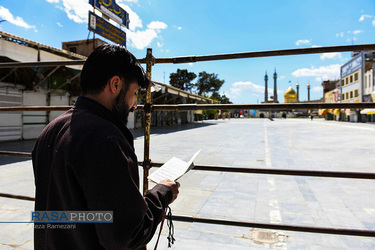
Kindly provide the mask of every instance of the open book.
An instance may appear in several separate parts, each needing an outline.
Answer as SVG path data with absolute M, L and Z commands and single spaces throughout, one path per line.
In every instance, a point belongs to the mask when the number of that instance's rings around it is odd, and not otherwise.
M 194 160 L 201 150 L 198 150 L 188 162 L 186 162 L 178 158 L 174 157 L 169 160 L 158 169 L 148 176 L 148 179 L 156 183 L 158 183 L 161 181 L 168 179 L 175 181 L 177 180 L 194 167 L 193 160 L 194 162 Z

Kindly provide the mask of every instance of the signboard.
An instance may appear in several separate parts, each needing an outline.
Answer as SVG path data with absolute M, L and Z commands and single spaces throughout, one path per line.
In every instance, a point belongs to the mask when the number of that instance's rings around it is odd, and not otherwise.
M 126 46 L 126 33 L 109 23 L 104 19 L 96 15 L 90 11 L 89 12 L 89 22 L 88 29 L 116 43 L 121 45 Z
M 129 14 L 123 9 L 115 3 L 115 0 L 89 0 L 89 4 L 90 4 L 95 8 L 96 8 L 109 17 L 118 23 L 125 26 L 127 28 L 129 28 L 129 22 L 130 22 L 129 18 Z
M 343 66 L 342 67 L 342 71 L 341 76 L 342 78 L 356 71 L 361 67 L 362 63 L 362 56 L 357 56 L 357 57 L 353 59 Z

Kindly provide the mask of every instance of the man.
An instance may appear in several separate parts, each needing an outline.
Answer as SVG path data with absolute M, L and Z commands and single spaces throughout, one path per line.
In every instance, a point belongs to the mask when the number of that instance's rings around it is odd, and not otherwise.
M 175 200 L 178 194 L 179 183 L 168 180 L 162 181 L 144 196 L 140 192 L 137 159 L 134 151 L 133 136 L 125 125 L 129 111 L 137 107 L 136 96 L 141 87 L 145 88 L 150 84 L 143 70 L 136 58 L 125 47 L 113 45 L 104 45 L 99 47 L 89 56 L 82 69 L 80 83 L 83 96 L 79 96 L 74 107 L 47 125 L 38 139 L 32 154 L 36 188 L 35 211 L 113 211 L 113 223 L 78 223 L 71 229 L 44 228 L 34 227 L 34 249 L 143 249 L 154 234 L 157 226 L 163 218 L 164 212 L 168 205 Z

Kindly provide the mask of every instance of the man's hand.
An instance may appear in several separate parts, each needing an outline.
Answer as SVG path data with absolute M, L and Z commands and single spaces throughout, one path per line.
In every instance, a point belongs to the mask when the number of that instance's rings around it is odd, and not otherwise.
M 171 203 L 176 199 L 179 193 L 179 191 L 180 183 L 172 181 L 173 180 L 168 179 L 166 180 L 164 180 L 159 183 L 160 184 L 162 184 L 169 187 L 172 191 L 173 195 L 173 198 Z

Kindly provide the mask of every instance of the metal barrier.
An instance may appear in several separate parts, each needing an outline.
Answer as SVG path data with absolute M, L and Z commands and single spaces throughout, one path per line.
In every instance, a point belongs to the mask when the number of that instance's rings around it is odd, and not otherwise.
M 230 110 L 243 109 L 266 110 L 280 110 L 278 111 L 297 109 L 329 109 L 333 108 L 346 109 L 354 109 L 375 108 L 375 103 L 300 103 L 278 104 L 246 104 L 242 105 L 230 104 L 219 105 L 207 104 L 163 105 L 152 105 L 151 94 L 151 87 L 148 87 L 146 94 L 145 105 L 139 105 L 137 109 L 145 111 L 144 160 L 138 163 L 144 168 L 144 193 L 148 188 L 148 182 L 147 178 L 150 167 L 160 167 L 162 163 L 152 162 L 150 158 L 150 137 L 151 115 L 152 111 L 171 110 L 175 111 L 198 110 L 214 110 L 221 109 Z M 147 75 L 150 80 L 151 78 L 152 66 L 156 63 L 185 63 L 205 61 L 234 59 L 275 56 L 351 51 L 375 50 L 375 44 L 368 44 L 364 45 L 357 45 L 325 47 L 298 49 L 281 50 L 215 55 L 196 56 L 169 58 L 154 58 L 151 49 L 147 50 L 146 58 L 138 60 L 142 63 L 146 63 Z M 295 225 L 289 225 L 262 223 L 255 223 L 239 221 L 224 220 L 195 217 L 177 216 L 173 216 L 173 219 L 178 221 L 208 223 L 215 224 L 283 230 L 316 233 L 375 237 L 375 230 L 366 230 L 320 227 L 311 227 Z M 196 165 L 194 170 L 217 171 L 263 174 L 305 176 L 325 177 L 334 178 L 346 178 L 375 179 L 375 173 L 351 172 L 317 171 L 280 169 L 242 168 L 215 166 L 204 166 Z M 0 68 L 41 66 L 72 65 L 82 65 L 85 61 L 69 61 L 63 62 L 8 63 L 0 63 Z M 55 106 L 53 107 L 0 107 L 0 112 L 31 111 L 61 111 L 69 109 L 69 106 Z M 12 152 L 8 152 L 0 151 L 0 156 L 32 157 L 30 153 Z M 0 193 L 0 196 L 4 197 L 27 200 L 35 200 L 31 197 Z

